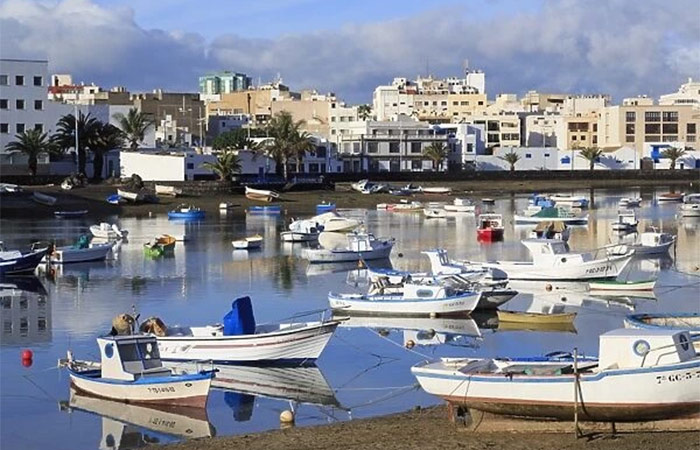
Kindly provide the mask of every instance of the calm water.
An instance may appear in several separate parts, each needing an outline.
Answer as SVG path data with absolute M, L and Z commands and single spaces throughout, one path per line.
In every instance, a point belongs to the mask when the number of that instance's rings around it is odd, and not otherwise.
M 678 235 L 677 251 L 666 257 L 633 261 L 628 279 L 641 279 L 658 276 L 656 298 L 611 301 L 589 297 L 577 289 L 545 291 L 543 282 L 517 287 L 521 292 L 505 309 L 541 312 L 565 310 L 578 312 L 574 330 L 532 331 L 498 329 L 493 316 L 467 320 L 352 320 L 337 331 L 315 368 L 278 370 L 251 368 L 238 373 L 246 392 L 212 390 L 206 414 L 171 414 L 71 395 L 67 373 L 55 369 L 56 362 L 70 348 L 77 358 L 98 358 L 95 336 L 108 331 L 113 316 L 136 309 L 143 317 L 158 315 L 168 324 L 204 324 L 220 321 L 236 296 L 251 295 L 258 323 L 281 320 L 297 314 L 327 308 L 327 291 L 359 291 L 363 289 L 362 271 L 338 271 L 344 267 L 312 266 L 298 258 L 302 246 L 277 242 L 285 219 L 217 215 L 197 223 L 173 223 L 162 217 L 139 219 L 96 217 L 74 220 L 0 220 L 1 238 L 9 248 L 45 238 L 68 244 L 97 220 L 116 221 L 130 232 L 128 243 L 122 244 L 112 261 L 59 267 L 54 281 L 41 279 L 41 285 L 21 286 L 3 285 L 0 396 L 0 446 L 4 449 L 50 448 L 55 449 L 135 448 L 146 442 L 169 442 L 190 436 L 229 435 L 278 428 L 280 411 L 290 408 L 290 397 L 300 401 L 293 403 L 299 426 L 385 414 L 438 403 L 417 388 L 408 368 L 422 359 L 443 356 L 508 356 L 537 355 L 556 350 L 571 350 L 575 347 L 587 354 L 596 354 L 598 334 L 622 326 L 623 316 L 633 311 L 699 312 L 700 303 L 700 220 L 676 219 L 677 204 L 657 205 L 651 190 L 641 192 L 644 202 L 637 210 L 641 230 L 653 226 Z M 525 195 L 498 201 L 494 209 L 506 218 L 506 239 L 504 243 L 477 244 L 474 215 L 443 220 L 373 211 L 359 211 L 375 234 L 398 238 L 391 262 L 397 269 L 428 270 L 428 261 L 419 254 L 419 250 L 444 246 L 453 257 L 476 259 L 525 259 L 529 256 L 519 240 L 527 236 L 530 226 L 512 226 L 512 213 L 526 206 Z M 589 226 L 574 228 L 570 241 L 572 249 L 591 249 L 615 241 L 609 224 L 616 219 L 617 202 L 621 196 L 640 195 L 639 191 L 596 191 Z M 176 245 L 175 257 L 152 261 L 143 257 L 142 243 L 161 233 L 187 234 L 192 240 Z M 255 252 L 231 251 L 231 239 L 253 233 L 265 235 L 264 249 Z M 20 350 L 31 347 L 35 355 L 31 368 L 21 365 Z M 439 345 L 416 345 L 410 352 L 403 347 L 406 339 L 422 344 L 443 343 Z M 419 334 L 410 328 L 437 330 L 437 336 Z M 439 332 L 451 330 L 462 336 L 445 336 Z M 295 394 L 289 391 L 291 380 L 295 383 Z

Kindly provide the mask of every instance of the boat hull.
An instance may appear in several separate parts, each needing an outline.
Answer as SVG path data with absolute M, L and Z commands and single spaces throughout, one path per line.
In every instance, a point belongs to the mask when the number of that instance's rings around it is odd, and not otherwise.
M 583 225 L 588 224 L 588 216 L 578 217 L 548 217 L 526 216 L 514 214 L 514 220 L 516 224 L 537 224 L 543 222 L 550 222 L 555 221 L 564 223 L 568 225 Z
M 310 362 L 318 358 L 329 341 L 338 325 L 337 321 L 311 324 L 301 328 L 281 329 L 277 332 L 261 334 L 230 336 L 201 337 L 195 336 L 173 336 L 157 337 L 159 351 L 161 359 L 175 361 L 207 360 L 224 363 L 259 362 L 266 361 L 280 363 Z
M 317 241 L 319 233 L 307 233 L 291 231 L 281 232 L 280 237 L 283 242 L 308 242 Z
M 182 212 L 172 211 L 168 212 L 168 218 L 171 219 L 192 220 L 196 220 L 205 218 L 205 212 L 201 210 L 197 211 L 189 212 Z
M 606 259 L 596 260 L 568 266 L 565 264 L 557 264 L 553 266 L 538 266 L 532 263 L 524 262 L 510 262 L 482 263 L 485 268 L 498 269 L 502 271 L 506 274 L 508 279 L 515 280 L 543 280 L 548 281 L 583 280 L 608 279 L 616 278 L 622 271 L 631 259 L 631 255 L 624 255 Z
M 0 267 L 0 275 L 7 275 L 29 273 L 33 272 L 48 252 L 48 248 L 43 249 L 34 251 L 30 253 L 23 254 L 19 257 L 5 260 L 1 259 L 0 260 L 3 264 Z
M 58 247 L 50 256 L 50 262 L 56 264 L 61 264 L 85 262 L 97 261 L 104 260 L 112 249 L 113 245 L 111 242 L 107 244 L 95 245 L 91 247 L 83 249 L 76 249 L 69 247 Z
M 468 314 L 474 310 L 480 301 L 481 293 L 474 292 L 453 297 L 438 299 L 405 299 L 400 295 L 365 296 L 361 295 L 340 295 L 331 293 L 328 297 L 330 306 L 334 310 L 349 314 L 412 316 L 428 316 L 435 315 L 440 316 L 451 315 Z
M 372 260 L 388 258 L 393 248 L 393 242 L 380 248 L 367 251 L 333 250 L 321 249 L 306 249 L 305 255 L 310 263 L 345 262 L 351 262 L 363 260 Z
M 590 282 L 589 285 L 590 290 L 619 291 L 653 291 L 655 284 L 655 280 L 649 280 L 651 281 L 633 282 L 606 282 L 602 281 L 596 282 Z
M 449 205 L 449 204 L 444 206 L 445 211 L 449 212 L 466 213 L 474 213 L 476 209 L 475 205 Z

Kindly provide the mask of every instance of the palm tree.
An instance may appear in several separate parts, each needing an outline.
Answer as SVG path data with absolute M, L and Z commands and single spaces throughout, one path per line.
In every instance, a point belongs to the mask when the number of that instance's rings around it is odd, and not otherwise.
M 372 109 L 370 105 L 364 104 L 363 105 L 359 105 L 357 109 L 358 117 L 362 120 L 366 120 L 372 116 Z
M 497 157 L 510 165 L 510 171 L 513 172 L 515 171 L 515 166 L 517 162 L 521 159 L 520 155 L 516 153 L 511 149 L 511 151 L 507 153 L 502 156 Z
M 670 160 L 670 165 L 669 170 L 675 170 L 676 161 L 681 158 L 685 156 L 687 149 L 671 146 L 662 151 L 662 157 L 666 158 Z
M 304 157 L 307 152 L 311 152 L 315 150 L 316 146 L 314 141 L 310 134 L 305 131 L 301 131 L 292 136 L 291 150 L 293 155 L 296 159 L 297 165 L 297 173 L 300 173 Z
M 38 156 L 43 153 L 55 153 L 59 148 L 54 139 L 48 137 L 48 134 L 36 129 L 29 129 L 15 136 L 16 140 L 7 144 L 5 148 L 8 151 L 16 151 L 24 153 L 28 156 L 28 167 L 32 176 L 36 176 L 38 163 Z
M 89 114 L 85 115 L 80 110 L 77 121 L 78 145 L 76 151 L 78 158 L 78 172 L 85 175 L 86 153 L 90 142 L 94 142 L 98 128 L 99 121 Z M 76 119 L 73 114 L 69 114 L 60 118 L 57 124 L 56 140 L 62 149 L 67 149 L 75 146 Z
M 246 149 L 254 151 L 258 150 L 260 148 L 259 144 L 248 138 L 247 131 L 241 128 L 240 128 L 222 133 L 215 138 L 212 143 L 213 150 L 221 150 L 228 151 Z
M 211 170 L 218 175 L 220 179 L 229 182 L 231 182 L 233 175 L 241 172 L 242 169 L 240 159 L 237 154 L 232 151 L 228 150 L 218 154 L 216 162 L 206 162 L 201 165 L 201 167 Z
M 93 179 L 100 180 L 102 176 L 105 154 L 111 150 L 122 148 L 124 144 L 124 136 L 121 130 L 115 126 L 107 123 L 98 122 L 96 135 L 93 140 L 89 144 L 90 149 L 94 155 L 93 162 Z
M 425 148 L 422 155 L 432 161 L 433 170 L 438 170 L 441 165 L 443 160 L 447 157 L 448 152 L 448 148 L 444 143 L 440 142 L 434 142 L 429 145 Z
M 300 129 L 305 121 L 294 121 L 291 113 L 284 111 L 280 111 L 271 118 L 267 126 L 267 130 L 268 136 L 272 138 L 267 144 L 265 148 L 266 154 L 275 161 L 277 168 L 277 174 L 281 168 L 285 180 L 288 180 L 288 160 L 292 157 L 297 156 L 295 148 L 299 141 Z
M 589 161 L 589 167 L 591 171 L 594 171 L 595 163 L 599 157 L 603 154 L 603 150 L 597 147 L 586 147 L 579 150 L 579 154 L 585 159 Z
M 135 107 L 129 109 L 127 116 L 121 113 L 117 113 L 112 116 L 119 122 L 119 127 L 125 135 L 131 150 L 134 151 L 138 150 L 139 145 L 145 138 L 146 133 L 154 124 L 153 119 L 148 115 L 138 110 L 139 109 Z

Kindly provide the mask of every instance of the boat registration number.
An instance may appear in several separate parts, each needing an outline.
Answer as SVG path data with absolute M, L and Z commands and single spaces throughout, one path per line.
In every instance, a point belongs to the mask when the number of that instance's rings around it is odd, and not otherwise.
M 660 375 L 656 376 L 657 384 L 660 384 L 664 382 L 674 382 L 690 380 L 696 378 L 700 378 L 700 370 L 692 372 L 679 373 L 668 375 Z
M 171 386 L 169 387 L 149 387 L 147 388 L 150 393 L 156 393 L 154 394 L 163 393 L 173 393 L 175 392 L 175 388 Z
M 602 266 L 591 268 L 586 270 L 586 274 L 591 274 L 604 273 L 613 270 L 612 266 L 608 265 L 606 266 Z

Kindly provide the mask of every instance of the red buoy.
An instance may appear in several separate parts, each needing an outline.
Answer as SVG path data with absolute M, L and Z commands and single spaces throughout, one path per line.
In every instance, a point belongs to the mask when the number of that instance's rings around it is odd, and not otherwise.
M 27 368 L 31 367 L 33 363 L 33 360 L 30 358 L 23 358 L 21 363 L 22 363 L 23 366 Z
M 21 357 L 23 360 L 28 359 L 32 359 L 33 357 L 33 353 L 31 350 L 27 349 L 26 349 L 21 352 Z

